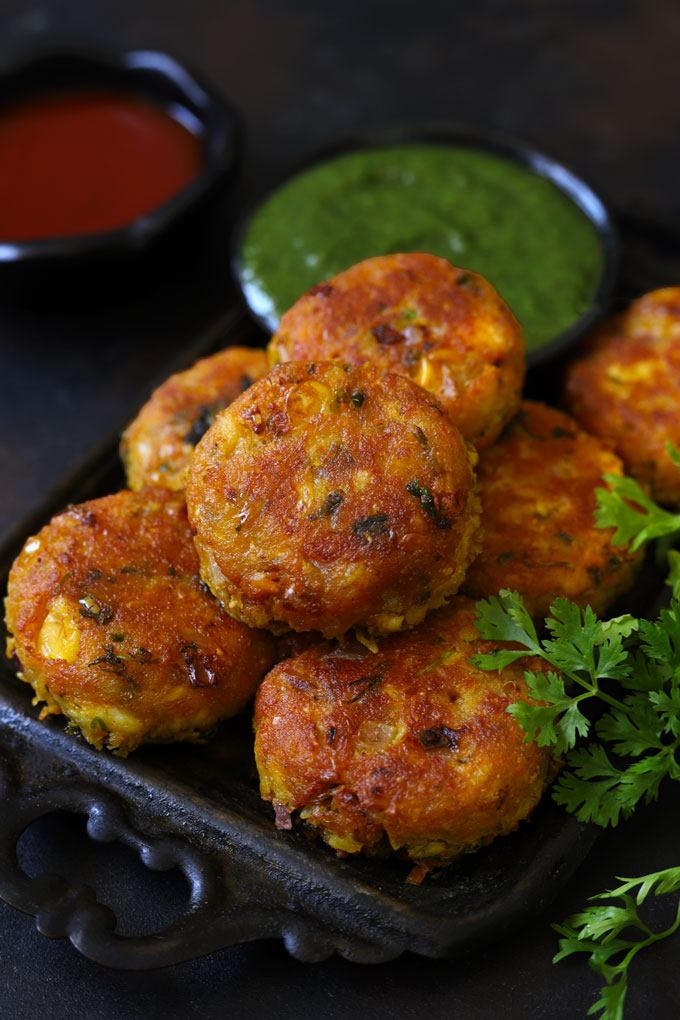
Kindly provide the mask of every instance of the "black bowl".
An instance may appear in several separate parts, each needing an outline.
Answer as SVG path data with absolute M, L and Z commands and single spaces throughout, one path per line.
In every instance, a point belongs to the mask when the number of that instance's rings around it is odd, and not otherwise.
M 579 209 L 593 226 L 601 246 L 602 264 L 600 275 L 596 281 L 591 302 L 586 311 L 567 328 L 535 350 L 527 352 L 527 364 L 532 367 L 558 356 L 584 336 L 610 308 L 619 275 L 620 253 L 619 235 L 615 219 L 604 200 L 582 179 L 558 161 L 518 141 L 496 134 L 463 127 L 430 126 L 418 128 L 391 128 L 345 139 L 316 151 L 295 165 L 280 184 L 284 183 L 311 167 L 356 150 L 424 143 L 478 149 L 504 158 L 529 169 L 539 177 L 547 179 Z M 232 239 L 232 271 L 252 315 L 267 332 L 274 332 L 279 322 L 269 313 L 263 313 L 253 306 L 247 282 L 243 275 L 242 249 L 251 219 L 269 195 L 265 195 L 238 223 Z
M 203 160 L 201 172 L 168 201 L 119 229 L 98 233 L 22 241 L 0 239 L 0 277 L 13 265 L 15 269 L 52 268 L 76 260 L 89 263 L 102 259 L 118 259 L 144 252 L 172 227 L 183 221 L 228 181 L 236 167 L 241 145 L 241 121 L 235 109 L 191 71 L 166 53 L 148 50 L 111 53 L 68 49 L 36 54 L 23 60 L 0 76 L 0 106 L 5 107 L 23 99 L 78 89 L 105 89 L 150 100 L 188 127 L 201 143 Z

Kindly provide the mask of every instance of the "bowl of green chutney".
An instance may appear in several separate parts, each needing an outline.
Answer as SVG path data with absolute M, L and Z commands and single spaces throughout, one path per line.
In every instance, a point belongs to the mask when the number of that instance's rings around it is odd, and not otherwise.
M 619 242 L 615 222 L 604 201 L 583 180 L 554 159 L 518 142 L 464 129 L 436 128 L 414 131 L 394 130 L 344 141 L 311 156 L 244 217 L 235 234 L 233 264 L 235 275 L 251 313 L 266 330 L 274 333 L 282 315 L 304 292 L 360 261 L 378 255 L 417 251 L 442 256 L 458 267 L 478 272 L 492 283 L 523 326 L 528 364 L 534 366 L 561 353 L 583 336 L 610 307 L 618 276 Z

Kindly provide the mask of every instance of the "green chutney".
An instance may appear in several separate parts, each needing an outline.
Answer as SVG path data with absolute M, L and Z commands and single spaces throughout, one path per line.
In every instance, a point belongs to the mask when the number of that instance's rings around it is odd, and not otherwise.
M 551 182 L 509 159 L 464 146 L 419 143 L 357 150 L 314 165 L 285 182 L 257 210 L 245 232 L 240 253 L 240 275 L 249 306 L 275 329 L 282 314 L 309 288 L 366 258 L 383 254 L 420 251 L 445 257 L 457 266 L 479 272 L 493 284 L 523 326 L 527 351 L 535 350 L 570 326 L 590 307 L 603 266 L 603 255 L 597 231 L 581 210 Z

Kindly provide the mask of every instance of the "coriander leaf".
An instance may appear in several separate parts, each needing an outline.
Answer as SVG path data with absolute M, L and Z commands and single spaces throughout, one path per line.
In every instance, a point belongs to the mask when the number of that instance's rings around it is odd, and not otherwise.
M 628 638 L 639 629 L 639 620 L 628 613 L 623 615 L 606 620 L 599 621 L 600 632 L 606 637 L 618 634 L 623 638 Z
M 644 798 L 645 803 L 650 803 L 658 798 L 659 788 L 662 781 L 669 773 L 669 749 L 664 749 L 655 754 L 646 756 L 635 761 L 624 770 L 621 777 L 620 798 L 626 818 L 638 802 Z
M 634 899 L 625 892 L 617 892 L 616 896 L 623 901 L 623 906 L 619 906 L 609 903 L 586 907 L 582 912 L 572 915 L 568 920 L 567 924 L 572 927 L 580 929 L 578 940 L 585 939 L 596 942 L 605 939 L 608 944 L 614 938 L 618 937 L 629 926 L 641 927 L 641 923 L 637 915 Z M 591 897 L 591 899 L 613 899 L 612 892 L 607 892 L 601 896 Z
M 551 607 L 551 615 L 545 620 L 546 626 L 552 636 L 552 640 L 545 643 L 548 653 L 558 667 L 570 672 L 582 670 L 593 675 L 595 667 L 594 649 L 599 631 L 597 626 L 598 620 L 591 607 L 587 606 L 582 612 L 578 605 L 563 598 L 557 598 Z
M 639 759 L 625 768 L 619 768 L 609 760 L 605 750 L 600 744 L 591 744 L 587 747 L 574 750 L 567 757 L 567 771 L 563 772 L 555 785 L 553 796 L 556 802 L 563 805 L 583 822 L 591 821 L 604 827 L 618 824 L 621 817 L 628 818 L 641 799 L 648 803 L 657 798 L 661 781 L 669 774 L 668 748 Z
M 680 515 L 671 513 L 658 506 L 633 479 L 615 475 L 605 475 L 604 480 L 610 485 L 609 489 L 599 488 L 595 490 L 598 503 L 595 513 L 596 527 L 601 528 L 614 527 L 613 545 L 630 545 L 632 551 L 636 550 L 648 540 L 671 534 L 680 529 Z
M 674 549 L 670 549 L 667 554 L 669 569 L 669 573 L 666 582 L 672 589 L 673 598 L 677 599 L 680 595 L 680 552 Z
M 589 606 L 583 610 L 566 599 L 557 599 L 545 624 L 549 637 L 541 642 L 519 595 L 508 591 L 477 605 L 477 625 L 482 636 L 490 640 L 516 642 L 524 651 L 500 648 L 476 660 L 481 669 L 501 669 L 526 652 L 542 657 L 553 669 L 525 674 L 528 691 L 537 704 L 518 702 L 507 707 L 529 738 L 566 757 L 566 766 L 554 785 L 553 798 L 583 821 L 612 826 L 631 815 L 639 801 L 654 801 L 665 778 L 680 781 L 680 633 L 680 551 L 668 550 L 668 541 L 662 552 L 668 557 L 673 598 L 655 622 L 624 616 L 601 622 Z M 598 999 L 588 1011 L 604 1020 L 622 1020 L 630 964 L 639 950 L 674 933 L 680 926 L 680 901 L 675 922 L 667 930 L 654 934 L 641 919 L 636 908 L 653 891 L 656 895 L 680 891 L 680 867 L 634 879 L 621 880 L 623 885 L 595 899 L 604 900 L 554 927 L 561 937 L 554 963 L 576 953 L 587 953 L 591 967 L 605 979 Z M 680 532 L 680 516 L 660 509 L 633 480 L 607 475 L 610 490 L 599 490 L 598 527 L 615 527 L 614 542 L 631 542 L 634 550 L 650 537 L 670 538 Z M 595 697 L 608 707 L 593 727 L 600 742 L 575 748 L 578 738 L 587 734 L 592 725 L 582 709 L 585 702 Z M 616 680 L 622 688 L 622 697 L 613 697 L 611 684 L 599 685 L 603 680 Z M 674 463 L 680 469 L 680 451 L 668 448 Z
M 553 787 L 553 798 L 583 821 L 612 826 L 630 815 L 639 802 L 655 800 L 664 777 L 680 781 L 680 764 L 675 756 L 680 744 L 680 602 L 674 599 L 668 608 L 661 611 L 657 622 L 639 621 L 627 615 L 603 623 L 589 606 L 583 609 L 565 599 L 556 599 L 545 626 L 551 636 L 541 643 L 518 594 L 505 591 L 498 597 L 478 604 L 478 624 L 483 636 L 515 641 L 542 658 L 552 669 L 524 674 L 532 703 L 521 701 L 507 707 L 528 738 L 566 758 L 566 767 Z M 586 702 L 594 698 L 608 707 L 594 726 L 600 742 L 577 749 L 577 738 L 587 736 L 592 725 L 584 710 Z M 500 669 L 521 655 L 514 649 L 498 649 L 491 655 L 476 657 L 477 665 L 485 669 Z M 617 680 L 624 694 L 616 698 L 601 680 Z
M 625 698 L 624 703 L 630 713 L 608 712 L 596 722 L 596 733 L 601 740 L 611 743 L 614 752 L 618 755 L 628 755 L 639 756 L 651 749 L 662 749 L 664 745 L 659 732 L 659 718 L 646 693 L 636 693 Z
M 639 692 L 645 692 L 662 689 L 668 680 L 668 671 L 660 664 L 647 658 L 639 649 L 634 648 L 629 651 L 630 670 L 628 675 L 617 677 L 618 682 L 627 690 Z
M 558 668 L 568 673 L 583 670 L 594 680 L 606 677 L 618 679 L 627 676 L 630 671 L 627 652 L 623 646 L 623 638 L 629 636 L 637 629 L 638 623 L 632 616 L 618 617 L 606 622 L 600 621 L 589 605 L 583 611 L 574 603 L 559 597 L 551 608 L 551 616 L 545 621 L 553 639 L 545 642 L 545 650 L 551 662 Z
M 579 701 L 589 696 L 586 692 L 572 697 L 565 692 L 564 678 L 558 673 L 550 672 L 546 674 L 525 672 L 524 676 L 530 695 L 538 701 L 548 703 L 534 705 L 523 701 L 519 701 L 509 706 L 508 711 L 518 722 L 526 734 L 525 740 L 534 740 L 540 746 L 552 746 L 555 753 L 560 754 L 574 746 L 577 737 L 587 735 L 590 724 L 579 708 Z
M 587 939 L 578 933 L 573 925 L 576 923 L 576 918 L 581 915 L 573 915 L 565 924 L 554 924 L 550 927 L 563 937 L 557 941 L 560 947 L 559 952 L 554 956 L 552 962 L 556 963 L 569 956 L 581 952 L 591 952 L 596 946 L 595 942 Z
M 604 641 L 599 650 L 595 675 L 596 679 L 615 679 L 621 682 L 630 676 L 631 665 L 627 650 L 623 646 L 623 641 L 621 635 L 617 634 L 611 638 Z
M 624 884 L 614 889 L 608 891 L 606 895 L 610 897 L 623 895 L 628 893 L 637 886 L 638 888 L 635 900 L 638 905 L 642 903 L 650 893 L 658 895 L 680 890 L 680 866 L 651 873 L 645 876 L 629 879 L 618 878 Z
M 593 1015 L 601 1010 L 601 1020 L 622 1020 L 624 1003 L 627 990 L 627 976 L 624 972 L 616 983 L 606 985 L 601 988 L 601 996 L 588 1011 L 588 1015 Z
M 523 646 L 524 651 L 519 654 L 541 654 L 541 649 L 534 624 L 518 593 L 503 589 L 498 595 L 476 602 L 477 615 L 475 621 L 480 636 L 485 639 L 495 641 L 513 641 Z M 489 668 L 498 668 L 495 665 Z
M 626 793 L 621 783 L 623 772 L 610 762 L 604 748 L 598 744 L 592 744 L 587 747 L 572 751 L 567 760 L 568 770 L 561 774 L 553 789 L 553 798 L 584 822 L 593 821 L 604 827 L 618 824 L 620 815 L 629 816 L 634 805 L 629 805 Z
M 649 700 L 656 710 L 663 724 L 664 731 L 680 739 L 680 690 L 677 685 L 672 687 L 668 693 L 661 691 L 651 691 L 648 695 Z
M 552 927 L 559 934 L 559 950 L 552 962 L 558 962 L 574 954 L 586 952 L 590 954 L 589 963 L 593 970 L 605 978 L 606 984 L 600 989 L 600 997 L 589 1010 L 589 1016 L 600 1012 L 600 1020 L 622 1020 L 629 966 L 637 953 L 655 942 L 670 936 L 680 927 L 680 900 L 675 920 L 667 929 L 659 932 L 652 932 L 638 914 L 637 907 L 652 893 L 659 895 L 680 891 L 680 868 L 676 867 L 631 879 L 619 879 L 622 885 L 590 899 L 604 901 L 593 905 Z M 623 937 L 630 930 L 630 938 Z
M 679 599 L 673 599 L 669 607 L 661 610 L 658 621 L 654 622 L 645 620 L 640 620 L 640 631 L 642 639 L 642 649 L 647 658 L 666 664 L 673 670 L 680 668 L 680 603 Z
M 670 440 L 666 442 L 666 449 L 669 456 L 676 468 L 680 469 L 680 449 L 676 448 Z
M 482 653 L 476 654 L 471 657 L 470 662 L 478 668 L 489 671 L 497 670 L 499 673 L 508 665 L 524 657 L 528 654 L 526 650 L 522 649 L 519 650 L 510 648 L 496 648 L 488 653 Z

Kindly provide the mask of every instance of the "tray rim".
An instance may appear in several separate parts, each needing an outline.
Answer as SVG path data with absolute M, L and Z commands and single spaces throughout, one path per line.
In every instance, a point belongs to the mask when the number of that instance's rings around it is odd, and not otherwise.
M 68 936 L 79 951 L 103 964 L 128 970 L 166 966 L 251 939 L 281 937 L 292 956 L 307 961 L 324 959 L 335 952 L 350 960 L 379 963 L 409 950 L 424 956 L 451 956 L 502 935 L 548 905 L 587 854 L 599 831 L 560 811 L 560 829 L 548 850 L 542 873 L 554 876 L 549 890 L 522 889 L 522 908 L 489 922 L 488 912 L 468 934 L 453 931 L 437 916 L 429 941 L 412 926 L 416 912 L 410 905 L 394 922 L 390 937 L 376 943 L 372 932 L 343 930 L 342 905 L 348 906 L 348 888 L 363 899 L 377 891 L 363 889 L 360 881 L 339 883 L 320 905 L 321 921 L 309 904 L 309 872 L 320 887 L 317 867 L 303 866 L 292 895 L 284 896 L 261 864 L 276 847 L 275 870 L 288 865 L 292 855 L 286 848 L 287 836 L 270 827 L 265 848 L 260 844 L 261 832 L 251 831 L 252 861 L 235 860 L 230 846 L 220 851 L 197 843 L 184 824 L 171 831 L 152 817 L 144 818 L 135 807 L 137 794 L 149 795 L 133 758 L 119 771 L 113 794 L 98 778 L 94 760 L 105 761 L 101 753 L 58 732 L 53 720 L 40 724 L 27 706 L 28 690 L 17 704 L 19 681 L 0 679 L 0 777 L 7 791 L 12 791 L 11 771 L 25 766 L 26 747 L 59 760 L 77 773 L 66 782 L 47 778 L 44 787 L 0 799 L 0 817 L 10 821 L 0 833 L 0 897 L 36 917 L 39 930 L 52 937 Z M 72 810 L 89 814 L 88 830 L 94 839 L 119 839 L 136 847 L 149 866 L 167 866 L 168 861 L 178 864 L 188 878 L 192 892 L 186 916 L 159 935 L 138 938 L 115 936 L 111 912 L 97 903 L 91 891 L 60 889 L 39 879 L 23 883 L 16 862 L 16 826 L 63 802 Z M 117 461 L 111 437 L 30 515 L 30 524 L 44 523 L 69 495 L 82 498 L 77 489 L 88 476 L 98 482 Z M 187 359 L 205 354 L 244 325 L 245 313 L 231 307 L 222 319 L 188 350 Z M 258 867 L 266 879 L 257 891 L 265 902 L 245 903 L 241 892 L 232 903 L 225 900 L 224 889 L 233 889 L 233 876 L 255 860 L 257 866 L 245 870 L 252 881 L 259 879 Z M 25 520 L 17 525 L 0 549 L 0 563 L 9 562 L 28 533 Z M 680 238 L 661 224 L 650 224 L 651 231 L 680 251 Z M 376 916 L 361 903 L 365 918 L 376 924 Z M 384 914 L 381 919 L 383 935 L 389 926 Z M 23 754 L 14 744 L 24 742 Z M 257 328 L 248 324 L 251 337 Z
M 399 902 L 392 888 L 382 889 L 357 872 L 355 861 L 339 862 L 323 844 L 312 857 L 298 838 L 279 832 L 266 819 L 244 822 L 243 816 L 183 790 L 151 788 L 146 778 L 155 765 L 138 758 L 123 759 L 103 754 L 61 730 L 56 719 L 41 723 L 28 707 L 30 695 L 14 680 L 15 691 L 0 685 L 0 763 L 33 756 L 37 762 L 55 759 L 69 776 L 50 775 L 12 796 L 3 797 L 0 807 L 0 898 L 37 918 L 38 929 L 53 937 L 69 936 L 81 953 L 98 962 L 124 969 L 143 969 L 182 962 L 226 946 L 261 937 L 282 937 L 290 954 L 304 961 L 324 959 L 334 952 L 356 962 L 385 962 L 407 950 L 433 958 L 455 955 L 502 935 L 544 908 L 577 868 L 599 834 L 597 828 L 580 824 L 546 797 L 540 806 L 549 822 L 538 829 L 531 819 L 521 831 L 495 843 L 495 851 L 526 844 L 537 866 L 503 889 L 502 903 L 481 903 L 460 917 L 430 908 L 442 889 L 400 886 L 412 902 Z M 144 861 L 154 867 L 153 845 L 170 840 L 175 848 L 171 860 L 183 870 L 192 891 L 185 916 L 163 933 L 143 937 L 109 938 L 109 913 L 80 890 L 66 890 L 66 913 L 54 918 L 54 889 L 40 890 L 40 878 L 26 882 L 11 864 L 20 830 L 43 814 L 63 808 L 89 815 L 88 832 L 95 838 L 118 839 L 137 847 Z M 227 887 L 234 871 L 251 884 L 246 901 L 226 902 L 211 876 L 217 873 Z M 241 908 L 240 929 L 224 934 L 224 920 L 233 920 L 235 909 Z M 474 872 L 484 851 L 469 856 Z M 103 835 L 97 819 L 103 815 L 107 819 Z M 155 801 L 152 811 L 147 807 L 150 791 Z M 186 944 L 177 947 L 178 931 Z M 390 874 L 394 887 L 400 875 Z
M 539 833 L 538 848 L 545 882 L 555 872 L 550 893 L 530 888 L 506 889 L 498 911 L 489 911 L 485 905 L 463 921 L 428 911 L 428 903 L 399 903 L 356 873 L 354 860 L 339 866 L 331 850 L 323 845 L 321 861 L 310 861 L 296 844 L 287 845 L 288 833 L 279 833 L 271 822 L 249 828 L 247 852 L 256 864 L 248 870 L 256 898 L 249 908 L 252 918 L 241 912 L 240 927 L 225 924 L 235 911 L 216 894 L 206 897 L 209 876 L 216 868 L 223 884 L 236 863 L 228 848 L 221 852 L 210 839 L 196 842 L 185 817 L 171 830 L 130 806 L 146 802 L 149 790 L 142 755 L 125 759 L 103 753 L 63 732 L 56 717 L 39 722 L 28 686 L 18 681 L 5 660 L 0 667 L 0 759 L 18 757 L 12 741 L 19 737 L 37 758 L 55 757 L 77 773 L 64 790 L 60 781 L 38 782 L 39 798 L 34 802 L 21 795 L 0 798 L 0 898 L 35 917 L 38 929 L 51 937 L 68 937 L 85 956 L 103 964 L 128 970 L 165 966 L 255 938 L 281 937 L 290 954 L 304 961 L 324 959 L 333 953 L 358 962 L 384 962 L 407 950 L 429 957 L 451 956 L 498 937 L 548 904 L 586 855 L 598 833 L 594 827 L 581 825 L 545 797 L 551 808 L 551 832 Z M 191 887 L 190 905 L 183 919 L 159 935 L 123 939 L 109 934 L 113 923 L 109 910 L 96 902 L 91 891 L 70 890 L 57 894 L 51 884 L 41 891 L 39 881 L 26 883 L 16 866 L 17 826 L 46 812 L 52 788 L 55 806 L 89 815 L 88 831 L 97 839 L 99 814 L 117 819 L 115 826 L 111 821 L 106 835 L 134 845 L 145 860 L 154 841 L 170 838 L 182 845 L 175 858 Z M 97 489 L 111 472 L 120 473 L 117 450 L 107 446 L 84 464 L 79 485 Z M 60 488 L 41 508 L 42 523 L 64 506 L 64 490 Z M 21 539 L 0 547 L 0 562 L 9 563 L 27 536 L 25 529 Z M 283 886 L 292 879 L 295 888 L 284 904 L 277 900 L 275 885 Z M 188 807 L 200 829 L 208 820 L 189 799 Z M 221 833 L 234 845 L 235 822 L 230 818 Z M 340 868 L 329 887 L 325 862 Z M 521 836 L 537 836 L 530 820 L 520 831 Z M 309 900 L 309 888 L 320 891 L 321 907 Z M 71 478 L 71 496 L 80 501 L 77 483 Z M 59 909 L 48 906 L 56 897 L 65 904 Z M 346 931 L 348 920 L 356 922 L 359 931 Z M 198 909 L 192 904 L 208 902 L 211 909 Z M 175 810 L 182 795 L 173 790 Z M 481 861 L 484 849 L 468 857 Z M 239 315 L 232 320 L 236 328 L 244 321 Z M 20 765 L 29 752 L 18 753 Z M 270 880 L 274 871 L 280 876 L 278 882 Z

